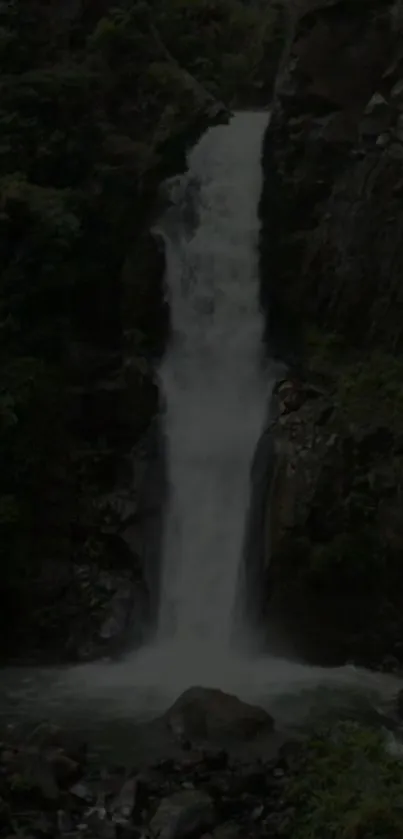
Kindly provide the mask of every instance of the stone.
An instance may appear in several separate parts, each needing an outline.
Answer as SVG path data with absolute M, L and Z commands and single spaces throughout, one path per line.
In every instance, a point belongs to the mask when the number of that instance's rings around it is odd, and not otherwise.
M 228 765 L 228 761 L 229 757 L 227 752 L 223 749 L 216 749 L 214 750 L 210 749 L 203 752 L 203 763 L 209 771 L 216 770 L 221 770 L 226 769 Z
M 213 835 L 214 839 L 237 839 L 240 835 L 240 829 L 238 825 L 233 822 L 227 822 L 220 825 L 214 830 Z
M 403 79 L 399 79 L 395 84 L 392 89 L 390 95 L 392 100 L 393 99 L 398 99 L 403 98 Z
M 27 742 L 30 746 L 34 746 L 40 750 L 48 747 L 52 747 L 61 745 L 63 734 L 63 729 L 53 724 L 46 722 L 42 722 L 31 731 L 27 739 Z
M 264 811 L 264 805 L 258 805 L 252 812 L 252 817 L 253 821 L 258 821 L 262 818 Z
M 80 766 L 77 762 L 60 751 L 49 754 L 48 759 L 57 783 L 61 786 L 68 784 L 77 779 L 80 774 Z
M 393 160 L 402 161 L 403 159 L 403 144 L 395 142 L 392 142 L 387 148 L 387 152 L 389 157 L 395 159 Z
M 119 586 L 108 605 L 108 615 L 101 627 L 99 633 L 100 638 L 105 641 L 110 641 L 123 635 L 127 628 L 133 602 L 135 597 L 134 590 L 134 584 L 129 580 Z
M 40 753 L 33 747 L 29 747 L 19 752 L 18 759 L 19 769 L 17 768 L 27 787 L 33 789 L 38 790 L 42 797 L 50 801 L 57 801 L 60 796 L 59 788 L 51 765 L 44 755 Z
M 385 133 L 391 127 L 393 119 L 393 115 L 390 109 L 388 109 L 379 113 L 376 112 L 363 118 L 359 124 L 359 131 L 362 136 L 367 136 L 371 137 L 378 136 Z
M 403 690 L 400 690 L 397 695 L 396 702 L 396 707 L 398 715 L 400 719 L 403 719 Z
M 200 836 L 214 826 L 216 819 L 213 802 L 210 796 L 200 790 L 180 792 L 162 800 L 150 823 L 150 828 L 153 836 L 163 839 L 180 839 L 191 836 L 195 837 Z
M 368 115 L 372 115 L 375 111 L 384 110 L 388 110 L 388 105 L 387 101 L 383 95 L 378 92 L 373 95 L 365 108 L 364 114 Z
M 117 817 L 124 822 L 130 819 L 135 809 L 137 796 L 138 783 L 137 778 L 133 777 L 126 780 L 115 799 L 112 810 L 113 809 L 115 816 L 115 821 Z
M 387 146 L 389 144 L 390 140 L 390 134 L 386 132 L 379 134 L 376 141 L 376 145 L 383 148 Z
M 170 729 L 176 731 L 180 728 L 184 735 L 195 741 L 215 741 L 220 742 L 248 740 L 263 732 L 273 731 L 274 725 L 273 720 L 267 712 L 260 708 L 241 701 L 237 697 L 223 692 L 219 690 L 199 687 L 193 687 L 184 692 L 166 713 L 163 718 Z
M 90 803 L 93 799 L 93 795 L 90 789 L 85 784 L 81 783 L 75 783 L 70 789 L 70 793 L 80 800 Z

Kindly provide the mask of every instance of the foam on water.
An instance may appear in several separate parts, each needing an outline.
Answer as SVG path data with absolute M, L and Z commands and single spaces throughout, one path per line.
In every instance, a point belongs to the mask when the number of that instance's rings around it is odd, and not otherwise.
M 213 644 L 170 640 L 141 650 L 114 664 L 96 663 L 82 665 L 63 673 L 48 696 L 67 702 L 102 708 L 112 716 L 128 716 L 157 715 L 165 710 L 186 689 L 192 685 L 215 687 L 237 695 L 245 701 L 259 704 L 274 715 L 279 725 L 290 726 L 302 724 L 320 704 L 328 708 L 356 706 L 387 710 L 393 701 L 400 684 L 397 678 L 349 666 L 334 668 L 315 667 L 266 655 L 255 657 L 242 656 Z

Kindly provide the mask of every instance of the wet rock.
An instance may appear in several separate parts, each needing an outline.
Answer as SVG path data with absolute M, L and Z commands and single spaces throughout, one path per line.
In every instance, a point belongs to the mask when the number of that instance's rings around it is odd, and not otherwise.
M 264 813 L 264 805 L 259 805 L 253 809 L 251 816 L 253 821 L 259 821 L 262 817 Z
M 81 773 L 81 769 L 79 763 L 66 755 L 62 751 L 58 751 L 50 754 L 47 758 L 56 781 L 61 787 L 67 786 L 79 777 Z
M 302 405 L 307 397 L 307 395 L 303 387 L 298 382 L 288 381 L 284 381 L 279 384 L 276 393 L 279 403 L 279 409 L 281 414 L 285 414 L 299 409 Z
M 49 801 L 57 801 L 60 796 L 60 792 L 52 767 L 46 758 L 34 749 L 27 749 L 19 755 L 23 781 L 28 788 L 37 789 L 44 798 Z
M 403 690 L 399 690 L 396 701 L 396 705 L 398 716 L 399 714 L 400 719 L 403 719 Z
M 208 770 L 222 770 L 227 768 L 228 764 L 229 757 L 227 752 L 223 749 L 211 750 L 203 751 L 203 763 Z
M 184 692 L 164 716 L 165 722 L 172 731 L 178 732 L 192 740 L 225 742 L 233 740 L 244 740 L 253 739 L 257 734 L 273 730 L 274 724 L 269 714 L 260 708 L 243 702 L 236 697 L 214 689 L 195 687 Z
M 132 816 L 136 806 L 138 788 L 139 784 L 136 778 L 132 777 L 127 779 L 116 797 L 112 807 L 115 821 L 126 823 Z
M 48 747 L 62 747 L 63 729 L 53 724 L 47 722 L 43 722 L 34 728 L 27 738 L 27 744 L 37 748 L 38 750 L 42 750 Z
M 102 641 L 108 641 L 115 640 L 124 634 L 127 628 L 130 617 L 132 607 L 135 597 L 135 589 L 134 585 L 130 580 L 119 586 L 113 595 L 108 607 L 109 614 L 99 630 L 99 636 Z
M 373 95 L 365 108 L 364 112 L 366 115 L 370 115 L 380 112 L 384 113 L 389 111 L 388 103 L 384 96 L 378 92 L 373 94 Z
M 235 782 L 239 792 L 243 791 L 244 792 L 253 793 L 257 795 L 263 795 L 266 793 L 268 784 L 267 779 L 267 774 L 265 768 L 262 764 L 252 764 L 245 767 L 241 767 L 238 771 Z
M 82 783 L 75 783 L 70 789 L 70 793 L 78 799 L 85 802 L 91 802 L 93 799 L 93 794 L 90 788 L 86 784 Z
M 62 834 L 67 834 L 72 832 L 74 827 L 73 822 L 69 813 L 64 810 L 57 810 L 57 827 L 58 831 Z
M 232 822 L 228 822 L 218 826 L 214 831 L 213 834 L 214 839 L 238 839 L 240 836 L 240 826 Z
M 150 822 L 150 826 L 153 836 L 163 839 L 182 839 L 182 837 L 200 836 L 214 826 L 216 818 L 212 799 L 206 794 L 200 791 L 183 791 L 163 800 L 160 804 L 156 813 Z

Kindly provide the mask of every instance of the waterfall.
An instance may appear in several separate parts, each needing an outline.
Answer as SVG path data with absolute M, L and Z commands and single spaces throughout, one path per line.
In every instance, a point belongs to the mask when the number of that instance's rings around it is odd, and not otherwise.
M 262 433 L 270 391 L 270 374 L 263 368 L 261 350 L 263 324 L 258 302 L 258 207 L 261 184 L 260 150 L 268 113 L 238 112 L 228 125 L 211 128 L 189 155 L 188 173 L 167 184 L 172 204 L 159 225 L 167 248 L 167 287 L 170 299 L 172 335 L 160 372 L 170 485 L 165 525 L 159 623 L 153 642 L 113 663 L 102 661 L 71 668 L 62 674 L 50 693 L 46 685 L 46 708 L 53 698 L 73 713 L 85 706 L 91 718 L 97 712 L 109 719 L 140 717 L 161 713 L 188 686 L 201 685 L 220 688 L 267 708 L 279 722 L 291 726 L 315 713 L 315 707 L 348 707 L 358 699 L 372 708 L 389 701 L 397 689 L 397 679 L 347 666 L 339 668 L 313 667 L 274 656 L 269 651 L 259 654 L 230 647 L 238 604 L 245 592 L 242 555 L 259 563 L 259 546 L 255 536 L 266 516 L 261 502 L 265 482 L 260 451 L 271 443 Z M 255 474 L 254 486 L 260 501 L 251 504 L 251 468 Z
M 260 149 L 269 114 L 252 112 L 237 112 L 228 124 L 211 128 L 189 155 L 187 175 L 174 179 L 168 187 L 172 204 L 161 224 L 167 251 L 167 284 L 171 313 L 172 337 L 160 371 L 161 386 L 164 397 L 170 495 L 166 516 L 158 639 L 186 642 L 189 647 L 202 642 L 229 646 L 233 628 L 233 615 L 250 490 L 250 470 L 254 451 L 263 426 L 269 390 L 261 362 L 263 326 L 259 303 L 258 252 L 258 205 L 261 188 Z

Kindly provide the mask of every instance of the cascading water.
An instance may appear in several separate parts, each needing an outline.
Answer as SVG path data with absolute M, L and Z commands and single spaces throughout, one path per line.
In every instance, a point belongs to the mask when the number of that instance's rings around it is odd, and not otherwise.
M 257 657 L 235 651 L 231 644 L 245 539 L 250 497 L 250 473 L 257 444 L 263 428 L 271 390 L 270 371 L 264 369 L 262 348 L 263 324 L 259 308 L 258 267 L 258 208 L 262 179 L 260 153 L 268 112 L 243 112 L 235 114 L 228 125 L 212 127 L 189 154 L 188 173 L 168 183 L 171 205 L 158 226 L 166 245 L 167 266 L 166 281 L 170 300 L 172 335 L 159 375 L 165 403 L 164 415 L 170 487 L 166 514 L 158 628 L 152 644 L 114 664 L 97 663 L 72 669 L 58 689 L 107 707 L 113 714 L 161 710 L 193 683 L 222 688 L 266 706 L 276 714 L 286 712 L 285 696 L 292 697 L 290 716 L 296 719 L 296 702 L 302 712 L 301 691 L 314 691 L 323 683 L 338 687 L 378 689 L 376 678 L 348 667 L 335 669 L 314 668 L 266 655 Z M 247 635 L 247 627 L 242 626 L 238 636 Z
M 270 374 L 264 370 L 261 355 L 262 321 L 258 306 L 257 211 L 261 182 L 260 147 L 268 113 L 237 113 L 228 125 L 211 128 L 190 154 L 188 174 L 170 183 L 172 206 L 160 224 L 167 248 L 167 273 L 172 319 L 172 338 L 159 375 L 166 403 L 165 418 L 171 495 L 167 506 L 159 623 L 154 642 L 116 662 L 95 662 L 59 671 L 51 670 L 25 675 L 14 671 L 5 676 L 11 701 L 23 716 L 51 711 L 83 719 L 86 731 L 97 718 L 104 730 L 114 720 L 139 720 L 165 709 L 184 689 L 196 684 L 221 688 L 270 709 L 279 725 L 293 725 L 306 719 L 312 709 L 362 703 L 364 707 L 385 706 L 401 685 L 397 679 L 349 667 L 331 668 L 312 667 L 265 654 L 260 656 L 237 653 L 230 646 L 247 521 L 252 530 L 259 516 L 248 518 L 251 467 L 270 395 Z M 253 553 L 253 533 L 245 539 Z
M 232 636 L 234 607 L 248 504 L 251 460 L 264 422 L 268 391 L 261 364 L 262 319 L 258 302 L 258 265 L 257 244 L 259 228 L 257 213 L 261 184 L 260 149 L 268 113 L 237 113 L 228 125 L 211 128 L 190 155 L 188 174 L 171 183 L 172 206 L 161 225 L 167 244 L 167 283 L 169 291 L 173 337 L 161 370 L 161 382 L 166 401 L 166 428 L 170 482 L 170 498 L 167 514 L 158 639 L 170 637 L 189 646 L 203 642 L 226 648 Z M 190 204 L 191 224 L 186 223 Z

